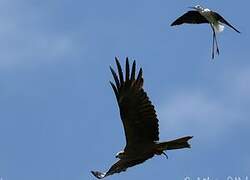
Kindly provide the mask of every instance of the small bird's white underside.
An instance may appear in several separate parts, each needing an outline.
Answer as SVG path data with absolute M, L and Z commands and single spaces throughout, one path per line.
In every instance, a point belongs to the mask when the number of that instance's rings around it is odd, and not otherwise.
M 215 24 L 212 24 L 212 26 L 213 26 L 216 33 L 219 33 L 223 31 L 224 29 L 224 25 L 223 25 L 219 23 Z
M 206 8 L 207 9 L 202 10 L 204 11 L 199 11 L 201 15 L 203 15 L 210 23 L 213 27 L 216 33 L 219 33 L 223 31 L 224 29 L 224 25 L 217 21 L 214 17 L 212 13 L 211 13 L 212 11 Z

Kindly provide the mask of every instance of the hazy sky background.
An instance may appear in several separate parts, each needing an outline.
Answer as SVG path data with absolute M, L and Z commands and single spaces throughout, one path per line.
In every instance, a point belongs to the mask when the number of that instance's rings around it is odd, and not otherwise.
M 0 0 L 0 176 L 4 180 L 74 180 L 96 179 L 90 174 L 90 170 L 107 170 L 116 160 L 113 156 L 124 148 L 125 140 L 115 97 L 109 83 L 112 78 L 108 65 L 115 66 L 114 57 L 118 56 L 123 65 L 126 56 L 137 60 L 137 65 L 144 69 L 145 88 L 157 111 L 160 127 L 160 140 L 168 140 L 187 135 L 193 135 L 191 149 L 168 152 L 169 160 L 162 156 L 158 156 L 138 166 L 128 169 L 126 173 L 117 174 L 107 178 L 111 180 L 144 179 L 175 179 L 181 180 L 188 176 L 195 180 L 198 176 L 224 179 L 228 176 L 250 176 L 250 146 L 249 142 L 250 110 L 250 40 L 249 1 L 244 0 L 234 1 L 174 1 L 158 0 L 154 1 L 80 0 L 73 1 L 57 0 L 32 1 Z M 171 22 L 188 10 L 186 7 L 201 4 L 218 12 L 243 33 L 239 34 L 228 28 L 218 37 L 221 54 L 211 61 L 212 32 L 208 25 L 186 25 L 175 27 L 170 27 Z

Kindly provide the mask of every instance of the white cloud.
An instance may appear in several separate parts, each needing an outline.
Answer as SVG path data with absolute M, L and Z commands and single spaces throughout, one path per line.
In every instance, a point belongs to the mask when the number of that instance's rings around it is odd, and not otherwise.
M 164 103 L 161 107 L 159 111 L 159 116 L 161 120 L 162 129 L 167 132 L 178 135 L 182 134 L 182 132 L 194 135 L 195 134 L 208 138 L 213 138 L 231 128 L 234 122 L 239 119 L 237 110 L 232 110 L 225 104 L 219 100 L 213 99 L 207 95 L 200 92 L 186 92 L 184 93 L 177 93 L 170 99 Z
M 54 32 L 45 32 L 38 30 L 40 29 L 34 30 L 29 30 L 25 28 L 20 27 L 18 28 L 10 28 L 7 32 L 0 35 L 2 41 L 0 44 L 1 49 L 3 50 L 1 56 L 0 67 L 3 68 L 26 64 L 28 63 L 47 62 L 54 61 L 58 59 L 68 55 L 75 54 L 74 52 L 79 49 L 73 37 L 66 33 L 62 34 L 58 34 Z
M 1 40 L 0 45 L 1 51 L 0 60 L 0 68 L 7 68 L 17 66 L 30 64 L 45 63 L 58 60 L 65 59 L 69 56 L 82 53 L 83 48 L 75 34 L 74 29 L 72 31 L 68 31 L 62 28 L 64 27 L 61 21 L 56 21 L 52 18 L 57 14 L 48 14 L 53 12 L 47 11 L 45 13 L 44 9 L 39 9 L 38 7 L 28 3 L 24 3 L 12 7 L 11 3 L 4 3 L 2 7 L 0 8 L 2 13 L 0 19 L 1 23 L 0 28 L 0 36 Z M 13 11 L 10 12 L 6 9 L 10 9 Z
M 237 96 L 239 96 L 244 97 L 249 99 L 250 87 L 250 67 L 246 66 L 247 67 L 242 67 L 231 73 L 228 73 L 227 78 L 225 76 L 224 79 L 227 79 L 225 87 L 230 90 Z M 228 86 L 231 85 L 231 87 Z
M 214 79 L 208 84 L 202 84 L 199 89 L 195 88 L 193 89 L 182 87 L 185 91 L 179 90 L 172 94 L 164 95 L 166 98 L 160 106 L 158 113 L 162 130 L 168 133 L 180 135 L 184 132 L 189 134 L 196 133 L 209 139 L 213 139 L 220 135 L 226 135 L 235 131 L 235 126 L 240 127 L 250 123 L 249 123 L 250 87 L 250 66 L 239 67 L 225 68 L 224 71 L 218 74 L 218 79 Z M 210 88 L 216 86 L 216 91 L 209 91 Z

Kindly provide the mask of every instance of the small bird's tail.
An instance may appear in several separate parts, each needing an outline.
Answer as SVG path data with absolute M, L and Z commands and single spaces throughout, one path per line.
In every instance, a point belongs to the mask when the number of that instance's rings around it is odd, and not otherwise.
M 157 145 L 157 151 L 164 153 L 163 152 L 163 151 L 168 150 L 180 149 L 185 148 L 189 148 L 191 147 L 189 143 L 188 144 L 188 140 L 189 140 L 194 136 L 185 136 L 187 137 L 178 138 L 178 139 L 166 142 L 162 142 L 158 144 Z

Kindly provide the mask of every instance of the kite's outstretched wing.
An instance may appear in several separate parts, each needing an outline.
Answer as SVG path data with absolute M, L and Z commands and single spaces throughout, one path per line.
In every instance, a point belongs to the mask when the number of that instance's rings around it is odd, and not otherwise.
M 233 29 L 237 32 L 239 33 L 241 32 L 234 27 L 228 22 L 219 14 L 218 13 L 213 11 L 214 16 L 215 14 L 216 20 L 217 18 L 219 22 L 220 20 L 220 22 L 225 24 Z
M 209 23 L 206 18 L 201 15 L 198 11 L 188 11 L 188 12 L 184 14 L 180 17 L 175 20 L 171 25 L 172 26 L 176 25 L 180 25 L 184 23 L 193 24 Z
M 119 173 L 123 171 L 126 171 L 127 168 L 131 167 L 144 162 L 144 161 L 148 159 L 141 159 L 129 160 L 125 160 L 121 159 L 111 166 L 111 168 L 105 173 L 104 173 L 97 171 L 91 171 L 92 174 L 99 179 L 101 179 L 107 176 L 111 175 L 115 173 Z
M 124 78 L 121 66 L 117 58 L 115 58 L 117 66 L 118 72 L 118 76 L 114 70 L 110 67 L 115 83 L 110 82 L 116 96 L 120 111 L 120 115 L 123 123 L 126 139 L 126 144 L 125 151 L 129 151 L 131 149 L 135 150 L 139 148 L 139 144 L 151 144 L 154 142 L 159 140 L 159 134 L 158 121 L 154 107 L 148 97 L 146 93 L 143 89 L 143 84 L 142 69 L 140 69 L 137 77 L 137 79 L 135 75 L 136 71 L 136 63 L 134 60 L 132 67 L 131 74 L 130 69 L 128 58 L 126 60 L 126 67 L 125 76 Z

